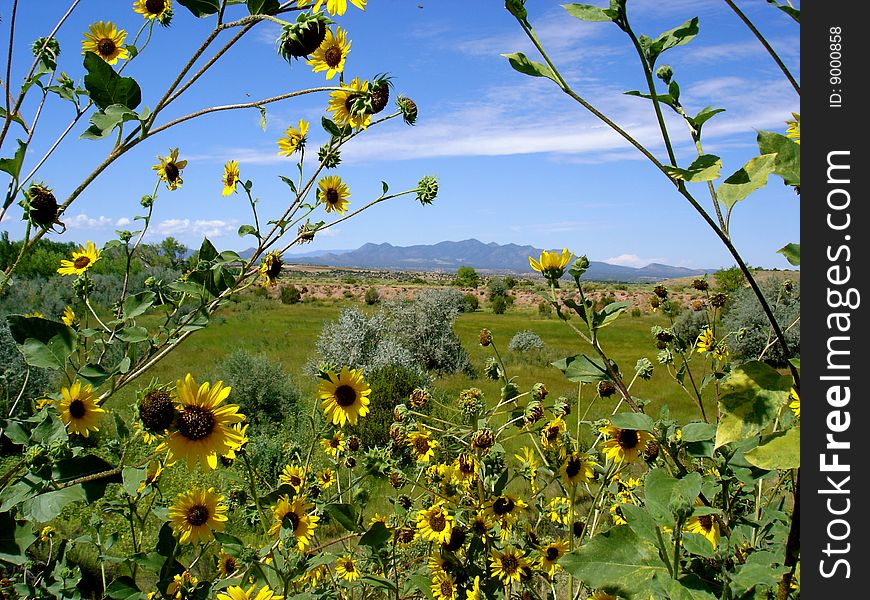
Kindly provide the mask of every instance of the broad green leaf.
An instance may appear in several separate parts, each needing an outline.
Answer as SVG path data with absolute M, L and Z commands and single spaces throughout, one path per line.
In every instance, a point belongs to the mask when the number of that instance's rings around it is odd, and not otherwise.
M 715 108 L 708 106 L 697 113 L 695 117 L 689 118 L 690 123 L 695 130 L 697 135 L 699 135 L 705 122 L 715 115 L 725 111 L 727 109 Z
M 123 310 L 124 320 L 132 319 L 145 313 L 154 303 L 156 299 L 155 293 L 150 291 L 144 291 L 127 297 L 124 302 Z
M 644 479 L 644 495 L 647 509 L 651 517 L 661 526 L 673 528 L 675 523 L 674 519 L 668 507 L 674 486 L 677 480 L 662 469 L 657 468 L 650 471 Z
M 351 532 L 360 530 L 359 523 L 359 516 L 354 506 L 350 504 L 333 503 L 325 507 L 326 512 L 347 531 Z
M 201 18 L 217 13 L 220 8 L 220 0 L 178 0 L 178 3 L 185 7 L 195 16 Z
M 679 581 L 675 580 L 669 576 L 662 576 L 656 575 L 651 585 L 652 598 L 665 598 L 669 600 L 715 600 L 716 596 L 708 589 L 709 585 L 693 574 L 689 574 L 681 576 Z M 701 537 L 708 546 L 711 546 L 703 537 L 692 534 L 688 535 L 695 537 Z
M 238 234 L 241 238 L 247 235 L 254 235 L 255 237 L 259 237 L 255 228 L 251 225 L 241 225 L 238 230 Z
M 128 576 L 121 576 L 108 585 L 105 591 L 106 597 L 115 600 L 137 600 L 143 597 L 143 593 L 137 588 L 134 580 Z
M 610 10 L 591 5 L 574 3 L 562 5 L 569 15 L 585 21 L 596 22 L 610 22 L 614 20 Z
M 628 525 L 632 530 L 639 537 L 654 544 L 658 542 L 655 522 L 645 508 L 632 504 L 620 504 L 620 508 Z
M 11 158 L 0 158 L 0 171 L 3 171 L 11 175 L 16 181 L 19 177 L 21 168 L 27 148 L 27 145 L 21 140 L 17 139 L 18 147 Z
M 631 412 L 624 412 L 614 415 L 611 419 L 611 423 L 616 427 L 623 429 L 638 430 L 650 432 L 654 431 L 654 420 L 648 415 Z
M 739 201 L 744 199 L 756 190 L 766 186 L 769 175 L 774 171 L 776 154 L 764 154 L 751 159 L 740 169 L 723 181 L 717 189 L 717 197 L 729 210 Z
M 716 424 L 700 422 L 692 422 L 685 425 L 681 428 L 681 438 L 683 442 L 693 442 L 713 440 L 716 434 Z
M 722 415 L 718 426 L 716 438 L 716 448 L 720 447 L 727 443 L 746 439 L 760 433 L 771 423 L 787 400 L 792 384 L 791 377 L 781 375 L 774 369 L 761 361 L 752 361 L 743 364 L 733 370 L 720 384 L 720 408 Z
M 700 473 L 696 472 L 690 472 L 678 480 L 674 483 L 668 505 L 669 510 L 676 515 L 683 513 L 690 513 L 701 491 L 702 481 L 702 477 Z
M 649 597 L 649 586 L 653 577 L 657 576 L 662 577 L 667 576 L 667 568 L 658 555 L 658 551 L 654 545 L 640 538 L 627 526 L 616 526 L 601 534 L 594 536 L 588 543 L 563 557 L 561 563 L 567 572 L 582 580 L 588 586 L 594 588 L 606 588 L 612 592 L 617 592 L 629 600 Z
M 77 373 L 77 377 L 90 385 L 94 388 L 101 386 L 112 374 L 112 373 L 100 365 L 96 364 L 87 364 L 82 366 Z
M 126 327 L 117 331 L 116 338 L 127 343 L 137 343 L 145 341 L 149 339 L 149 331 L 144 327 L 135 326 L 131 327 Z
M 373 575 L 366 575 L 360 578 L 360 581 L 368 584 L 373 587 L 391 591 L 394 595 L 397 590 L 396 584 L 386 578 Z
M 699 28 L 698 24 L 699 20 L 695 17 L 677 27 L 660 34 L 655 40 L 651 40 L 647 48 L 647 55 L 652 66 L 659 56 L 665 51 L 671 48 L 688 43 L 698 34 Z
M 198 259 L 205 262 L 212 261 L 218 257 L 218 253 L 216 249 L 212 243 L 206 238 L 204 238 L 199 251 L 198 255 Z
M 280 4 L 278 0 L 247 0 L 246 2 L 249 12 L 253 15 L 262 14 L 273 15 L 279 10 Z
M 122 471 L 122 485 L 126 493 L 131 496 L 136 496 L 140 484 L 145 480 L 147 473 L 147 469 L 144 467 L 140 468 L 130 467 L 125 467 Z
M 17 565 L 21 565 L 31 561 L 31 557 L 25 554 L 25 550 L 37 539 L 32 530 L 32 525 L 24 521 L 20 522 L 9 512 L 0 513 L 0 560 Z
M 327 133 L 334 137 L 342 137 L 343 133 L 341 129 L 331 120 L 326 117 L 322 117 L 321 122 L 322 126 Z
M 776 154 L 774 173 L 782 177 L 786 185 L 800 185 L 800 144 L 785 136 L 774 132 L 759 131 L 757 138 L 760 154 Z
M 81 485 L 76 485 L 64 489 L 46 492 L 24 502 L 21 507 L 21 515 L 36 523 L 45 523 L 57 517 L 66 506 L 74 502 L 86 500 L 85 491 Z
M 591 383 L 610 379 L 603 363 L 596 359 L 591 359 L 585 355 L 576 355 L 550 363 L 563 372 L 568 380 L 574 382 L 578 382 Z
M 593 314 L 593 327 L 596 329 L 600 329 L 607 326 L 617 319 L 622 312 L 631 305 L 629 302 L 621 301 L 623 302 L 614 302 L 607 305 L 600 311 Z
M 135 112 L 120 104 L 113 104 L 104 110 L 95 112 L 90 119 L 91 126 L 80 137 L 87 139 L 101 139 L 109 135 L 115 127 L 122 123 L 127 121 L 138 120 L 139 116 Z
M 538 77 L 546 77 L 558 83 L 556 78 L 551 69 L 546 65 L 530 60 L 521 52 L 510 54 L 501 54 L 508 59 L 510 64 L 518 72 L 528 75 Z
M 672 107 L 672 108 L 676 106 L 676 102 L 674 98 L 669 94 L 656 94 L 655 99 L 659 102 Z M 623 93 L 626 95 L 630 95 L 639 97 L 647 99 L 651 99 L 654 97 L 648 93 L 644 93 L 637 90 L 634 90 Z
M 700 156 L 694 160 L 688 168 L 684 169 L 670 166 L 666 166 L 665 169 L 669 175 L 675 179 L 682 180 L 689 182 L 697 182 L 710 181 L 719 178 L 722 165 L 722 161 L 718 156 L 706 154 Z
M 37 317 L 27 317 L 19 315 L 9 315 L 7 319 L 12 336 L 22 352 L 27 363 L 32 366 L 60 370 L 65 368 L 66 362 L 76 346 L 76 334 L 74 330 L 62 323 Z
M 391 535 L 390 531 L 380 522 L 375 522 L 372 526 L 360 539 L 358 544 L 375 548 L 382 546 L 390 539 Z
M 800 266 L 800 244 L 790 243 L 776 251 L 785 256 L 789 263 L 795 266 Z
M 101 57 L 94 53 L 89 51 L 85 53 L 84 66 L 88 73 L 84 78 L 84 84 L 91 98 L 97 107 L 104 110 L 113 105 L 120 105 L 133 111 L 141 102 L 141 90 L 137 82 L 133 78 L 119 76 Z
M 81 477 L 102 473 L 113 469 L 114 465 L 95 455 L 83 455 L 62 460 L 55 464 L 52 469 L 53 480 L 58 483 L 65 483 Z M 121 473 L 101 478 L 95 481 L 81 484 L 88 502 L 94 502 L 104 495 L 106 486 L 110 483 L 123 483 Z
M 780 564 L 780 558 L 772 552 L 761 550 L 750 554 L 747 558 L 745 564 L 738 566 L 731 578 L 731 587 L 736 597 L 743 597 L 746 593 L 758 586 L 773 588 L 777 587 L 782 575 L 788 570 Z
M 56 411 L 44 411 L 42 420 L 32 431 L 30 437 L 30 441 L 35 444 L 49 444 L 53 442 L 68 441 L 68 434 L 65 425 L 60 419 Z
M 763 440 L 761 445 L 745 453 L 745 457 L 748 462 L 760 468 L 768 470 L 781 469 L 781 470 L 792 469 L 800 467 L 800 427 L 799 425 L 782 432 L 777 432 Z

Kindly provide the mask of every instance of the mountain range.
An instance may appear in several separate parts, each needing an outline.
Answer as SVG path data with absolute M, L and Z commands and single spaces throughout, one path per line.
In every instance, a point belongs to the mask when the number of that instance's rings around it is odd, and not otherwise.
M 538 258 L 543 250 L 528 245 L 484 243 L 474 239 L 459 241 L 444 241 L 432 245 L 394 246 L 388 243 L 368 243 L 355 250 L 320 253 L 316 255 L 285 255 L 285 260 L 297 264 L 308 264 L 339 267 L 381 269 L 411 271 L 454 271 L 461 266 L 469 266 L 483 272 L 529 274 L 530 270 L 528 256 Z M 652 282 L 670 278 L 697 276 L 713 272 L 717 269 L 695 269 L 652 263 L 640 268 L 616 265 L 598 261 L 592 261 L 585 277 L 591 280 L 630 282 Z

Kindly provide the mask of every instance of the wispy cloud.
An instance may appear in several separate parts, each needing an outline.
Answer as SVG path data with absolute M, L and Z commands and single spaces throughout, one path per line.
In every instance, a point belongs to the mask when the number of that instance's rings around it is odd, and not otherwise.
M 648 258 L 643 258 L 633 254 L 620 254 L 622 255 L 603 259 L 603 262 L 615 265 L 639 268 L 643 267 L 652 263 L 660 263 L 669 264 L 669 259 L 664 257 Z
M 236 231 L 239 223 L 235 220 L 194 220 L 186 219 L 167 219 L 152 225 L 148 232 L 148 237 L 165 237 L 170 235 L 174 236 L 186 234 L 216 238 L 227 235 Z
M 91 217 L 83 212 L 66 218 L 65 217 L 64 222 L 67 227 L 71 229 L 100 229 L 108 227 L 114 224 L 115 220 L 105 216 Z

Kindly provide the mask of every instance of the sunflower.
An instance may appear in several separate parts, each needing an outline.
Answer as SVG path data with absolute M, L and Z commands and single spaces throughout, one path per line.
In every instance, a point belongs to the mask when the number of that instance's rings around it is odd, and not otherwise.
M 63 323 L 69 327 L 73 327 L 76 325 L 77 321 L 75 313 L 70 306 L 66 306 L 62 314 L 61 319 Z
M 369 82 L 355 77 L 346 88 L 331 92 L 327 109 L 332 113 L 334 121 L 340 126 L 349 125 L 354 128 L 366 129 L 371 121 L 371 114 L 361 112 L 354 102 L 359 98 L 367 96 L 369 88 Z
M 466 452 L 461 454 L 456 458 L 454 463 L 455 469 L 455 476 L 461 483 L 469 484 L 478 478 L 479 462 L 477 458 L 472 454 Z
M 532 269 L 539 272 L 548 280 L 555 281 L 562 277 L 566 267 L 574 255 L 564 248 L 560 254 L 555 252 L 542 251 L 538 261 L 529 256 L 529 262 Z
M 340 16 L 346 13 L 347 7 L 347 0 L 325 0 L 327 10 L 332 15 L 336 15 Z M 313 12 L 319 11 L 324 2 L 324 0 L 297 0 L 297 7 L 302 8 L 314 4 L 313 8 Z M 367 0 L 350 0 L 350 2 L 362 10 L 366 9 Z
M 226 593 L 217 594 L 217 600 L 283 600 L 283 596 L 276 595 L 268 586 L 262 587 L 258 592 L 254 593 L 255 585 L 252 585 L 246 590 L 239 586 L 231 586 L 226 589 Z
M 788 127 L 786 131 L 786 137 L 794 140 L 796 144 L 800 144 L 800 114 L 792 112 L 794 120 L 786 121 Z
M 94 243 L 89 240 L 85 246 L 79 246 L 78 250 L 72 251 L 72 260 L 61 260 L 60 265 L 56 272 L 62 275 L 80 275 L 92 266 L 101 256 L 101 251 L 97 249 Z
M 337 212 L 343 215 L 346 211 L 349 203 L 346 199 L 350 196 L 348 185 L 342 181 L 340 177 L 330 175 L 321 179 L 318 184 L 318 197 L 325 205 L 326 212 Z
M 454 577 L 442 570 L 435 573 L 431 583 L 431 589 L 433 597 L 437 600 L 457 600 L 457 593 L 456 581 Z
M 188 543 L 206 542 L 213 539 L 212 530 L 222 530 L 227 519 L 227 506 L 219 504 L 224 497 L 214 493 L 213 488 L 205 490 L 195 488 L 187 492 L 179 494 L 175 501 L 169 509 L 168 516 L 174 531 L 179 537 L 179 543 L 183 544 Z
M 297 580 L 299 584 L 308 585 L 313 589 L 315 588 L 329 576 L 328 568 L 324 565 L 318 565 L 303 575 Z
M 270 535 L 277 538 L 283 529 L 289 530 L 295 538 L 297 547 L 300 551 L 304 551 L 310 543 L 320 518 L 308 512 L 314 507 L 313 503 L 308 503 L 304 497 L 297 496 L 292 499 L 287 495 L 280 497 L 276 505 L 272 507 L 273 514 L 275 521 L 269 530 Z
M 548 503 L 546 514 L 551 521 L 556 524 L 567 525 L 570 517 L 570 502 L 568 498 L 564 497 L 555 497 Z
M 544 571 L 552 578 L 560 567 L 558 562 L 566 553 L 568 549 L 568 545 L 566 541 L 562 539 L 557 539 L 552 541 L 538 550 L 540 554 L 540 568 Z
M 789 407 L 792 411 L 796 417 L 800 417 L 800 398 L 798 392 L 792 387 L 790 391 L 790 396 L 791 402 L 789 403 Z
M 300 466 L 287 464 L 279 476 L 280 483 L 289 485 L 298 491 L 304 486 L 306 479 L 306 470 Z
M 166 15 L 172 13 L 171 0 L 135 0 L 133 7 L 135 12 L 141 14 L 145 19 L 162 21 Z
M 164 469 L 164 465 L 158 460 L 151 460 L 146 469 L 145 477 L 139 484 L 137 488 L 137 493 L 140 494 L 145 491 L 147 487 L 155 484 L 163 473 Z
M 323 449 L 331 458 L 335 459 L 339 454 L 345 450 L 344 436 L 340 431 L 336 431 L 330 438 L 321 439 L 320 444 Z
M 271 286 L 275 284 L 281 273 L 284 264 L 279 251 L 271 251 L 266 254 L 258 270 L 259 274 L 265 279 L 264 285 Z
M 361 573 L 357 567 L 353 557 L 349 555 L 344 555 L 337 560 L 335 564 L 335 571 L 337 576 L 349 582 L 355 581 L 361 577 Z
M 217 457 L 237 448 L 243 441 L 238 432 L 233 430 L 231 426 L 244 420 L 245 415 L 238 413 L 239 405 L 231 404 L 222 405 L 232 389 L 224 386 L 220 381 L 212 385 L 206 382 L 199 386 L 189 372 L 183 380 L 178 380 L 176 386 L 177 406 L 178 416 L 174 431 L 159 445 L 158 450 L 168 449 L 170 462 L 180 458 L 186 459 L 190 468 L 197 462 L 207 469 L 217 468 Z
M 571 484 L 587 483 L 593 479 L 595 474 L 594 467 L 595 463 L 591 461 L 589 455 L 585 453 L 572 452 L 567 458 L 560 469 L 560 473 L 564 482 Z
M 417 426 L 417 431 L 412 431 L 408 433 L 407 442 L 413 454 L 418 462 L 427 462 L 434 457 L 434 451 L 438 446 L 438 441 L 432 438 L 431 432 L 427 430 L 418 421 Z
M 627 521 L 624 516 L 620 503 L 616 503 L 611 506 L 609 510 L 612 518 L 615 525 L 626 525 Z
M 176 598 L 180 598 L 184 597 L 184 592 L 189 591 L 196 587 L 199 582 L 198 578 L 192 575 L 189 571 L 185 570 L 180 574 L 176 574 L 173 576 L 173 580 L 167 587 L 167 595 Z
M 151 166 L 153 170 L 157 171 L 159 179 L 165 182 L 168 190 L 173 191 L 179 188 L 183 183 L 181 172 L 187 165 L 187 160 L 178 161 L 179 148 L 175 148 L 170 150 L 170 155 L 166 157 L 157 157 L 161 164 Z
M 306 135 L 310 125 L 307 121 L 300 119 L 298 129 L 292 126 L 288 127 L 282 138 L 278 140 L 279 154 L 287 156 L 292 155 L 295 151 L 304 149 L 306 139 Z
M 71 434 L 79 434 L 88 438 L 90 431 L 99 431 L 97 425 L 106 411 L 98 406 L 99 398 L 93 391 L 90 384 L 83 385 L 77 380 L 68 388 L 62 387 L 61 391 L 62 399 L 58 401 L 57 408 L 61 419 Z
M 538 464 L 537 459 L 533 451 L 527 447 L 521 447 L 521 453 L 513 455 L 521 464 L 520 472 L 523 477 L 530 481 L 532 493 L 537 493 L 537 486 Z
M 230 195 L 236 191 L 236 187 L 239 182 L 239 172 L 238 161 L 232 160 L 227 162 L 224 168 L 224 173 L 221 181 L 224 185 L 222 192 L 222 196 Z
M 328 378 L 321 381 L 319 387 L 319 397 L 322 401 L 321 406 L 325 413 L 327 420 L 331 420 L 333 425 L 344 427 L 345 423 L 356 426 L 359 418 L 367 415 L 369 411 L 369 396 L 371 392 L 369 384 L 364 381 L 362 369 L 349 369 L 344 366 L 338 375 L 330 371 L 326 373 Z
M 707 327 L 698 335 L 696 346 L 696 352 L 701 353 L 708 352 L 714 348 L 715 342 L 714 336 L 712 328 Z
M 507 493 L 505 493 L 491 500 L 485 507 L 487 512 L 502 528 L 504 536 L 508 531 L 519 518 L 519 511 L 528 508 L 528 504 L 518 497 Z
M 490 562 L 492 575 L 501 580 L 504 585 L 513 582 L 519 583 L 523 571 L 529 568 L 530 564 L 523 551 L 507 545 L 502 553 L 494 549 L 491 552 L 491 557 Z
M 312 67 L 313 72 L 327 71 L 326 78 L 328 80 L 332 79 L 336 73 L 343 73 L 345 63 L 352 42 L 347 39 L 347 32 L 338 26 L 334 35 L 331 30 L 327 30 L 325 38 L 318 48 L 312 53 L 311 57 L 306 63 Z
M 708 514 L 709 515 L 693 516 L 688 519 L 685 527 L 687 531 L 699 534 L 705 537 L 712 545 L 715 550 L 717 546 L 720 535 L 720 531 L 718 523 L 714 515 Z
M 475 576 L 472 586 L 466 591 L 466 600 L 482 600 L 482 596 L 480 586 L 480 576 Z
M 420 535 L 426 540 L 441 543 L 448 543 L 454 519 L 449 513 L 445 507 L 443 502 L 439 502 L 426 509 L 418 511 L 417 520 L 417 529 Z
M 541 444 L 544 449 L 553 449 L 561 447 L 561 439 L 567 428 L 565 421 L 560 416 L 549 422 L 541 431 Z
M 730 355 L 730 353 L 727 345 L 723 340 L 717 344 L 713 350 L 713 356 L 715 360 L 723 361 L 727 359 Z
M 489 541 L 491 537 L 491 532 L 493 524 L 488 514 L 483 511 L 479 511 L 470 519 L 469 528 L 473 534 L 479 537 L 485 542 Z
M 333 485 L 336 480 L 336 475 L 333 470 L 328 468 L 324 468 L 316 473 L 315 476 L 317 483 L 322 489 L 326 489 Z
M 652 435 L 646 431 L 629 429 L 621 429 L 612 425 L 608 425 L 598 430 L 609 438 L 602 443 L 604 455 L 615 462 L 634 462 L 650 441 L 654 439 Z
M 110 65 L 116 64 L 118 60 L 125 60 L 129 58 L 129 51 L 123 46 L 127 34 L 125 30 L 118 30 L 113 23 L 100 21 L 89 26 L 89 31 L 84 34 L 85 38 L 82 42 L 83 54 L 87 52 L 93 52 Z
M 218 560 L 218 573 L 223 578 L 228 578 L 238 571 L 241 567 L 239 559 L 236 557 L 226 553 L 225 551 L 221 550 Z

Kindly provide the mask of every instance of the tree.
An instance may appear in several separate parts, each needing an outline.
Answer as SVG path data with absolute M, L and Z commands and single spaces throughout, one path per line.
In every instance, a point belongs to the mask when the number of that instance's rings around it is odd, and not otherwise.
M 160 254 L 169 260 L 171 267 L 177 269 L 181 266 L 185 259 L 185 256 L 188 252 L 188 248 L 173 237 L 169 236 L 164 239 L 160 244 Z
M 461 266 L 457 271 L 454 279 L 451 285 L 462 287 L 469 287 L 476 288 L 480 282 L 480 277 L 473 267 L 467 266 Z

